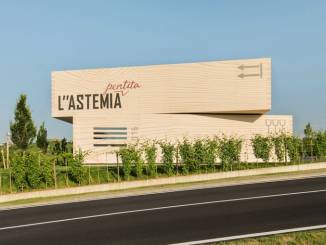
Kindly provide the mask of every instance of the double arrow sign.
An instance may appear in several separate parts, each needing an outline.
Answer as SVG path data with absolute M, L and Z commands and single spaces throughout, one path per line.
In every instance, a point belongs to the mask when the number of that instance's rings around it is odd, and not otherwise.
M 238 69 L 242 70 L 242 73 L 237 76 L 241 78 L 242 78 L 242 79 L 246 77 L 258 77 L 262 78 L 262 64 L 256 65 L 243 65 L 243 64 L 239 66 Z M 245 71 L 243 70 L 250 69 L 254 69 L 254 68 L 258 69 L 259 73 L 251 73 L 245 74 Z

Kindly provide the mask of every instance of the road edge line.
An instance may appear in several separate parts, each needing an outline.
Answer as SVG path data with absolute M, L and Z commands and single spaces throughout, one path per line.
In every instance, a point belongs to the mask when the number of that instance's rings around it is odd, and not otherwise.
M 174 208 L 189 207 L 204 205 L 216 204 L 220 203 L 235 202 L 251 200 L 264 199 L 269 198 L 289 196 L 293 196 L 316 193 L 326 192 L 326 189 L 319 189 L 315 190 L 296 192 L 282 193 L 276 194 L 257 196 L 246 197 L 217 200 L 202 202 L 189 203 L 172 205 L 168 206 L 164 206 L 149 208 L 131 210 L 123 211 L 119 211 L 115 212 L 98 214 L 69 218 L 53 220 L 17 225 L 2 227 L 0 227 L 0 231 L 7 230 L 17 229 L 26 227 L 30 227 L 51 224 L 60 223 L 79 220 L 83 220 L 102 217 L 112 216 L 126 214 L 139 213 L 153 211 L 170 209 Z
M 310 226 L 294 228 L 278 230 L 270 231 L 266 232 L 252 233 L 240 235 L 231 236 L 216 238 L 200 240 L 177 243 L 173 243 L 169 245 L 192 245 L 203 244 L 207 244 L 215 242 L 219 242 L 235 240 L 250 238 L 260 237 L 265 236 L 281 234 L 296 232 L 302 231 L 315 230 L 322 229 L 326 228 L 326 224 L 322 225 Z

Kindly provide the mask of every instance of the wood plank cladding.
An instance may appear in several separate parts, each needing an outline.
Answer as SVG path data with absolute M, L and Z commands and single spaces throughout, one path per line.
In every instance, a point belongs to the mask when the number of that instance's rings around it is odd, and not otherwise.
M 292 116 L 263 115 L 271 109 L 271 60 L 267 58 L 238 60 L 203 62 L 195 63 L 130 67 L 59 71 L 52 73 L 52 116 L 68 122 L 73 123 L 73 135 L 74 149 L 87 152 L 86 163 L 114 163 L 116 159 L 115 151 L 121 147 L 139 140 L 160 140 L 164 139 L 175 142 L 185 137 L 191 139 L 227 135 L 235 135 L 244 139 L 247 143 L 243 146 L 242 161 L 256 161 L 253 154 L 249 139 L 255 134 L 267 135 L 282 132 L 292 134 Z
M 256 59 L 204 62 L 196 63 L 131 67 L 94 69 L 52 72 L 52 116 L 60 119 L 71 121 L 75 115 L 85 115 L 90 112 L 107 115 L 117 112 L 122 114 L 127 113 L 225 113 L 236 114 L 263 114 L 271 109 L 271 60 L 267 58 Z

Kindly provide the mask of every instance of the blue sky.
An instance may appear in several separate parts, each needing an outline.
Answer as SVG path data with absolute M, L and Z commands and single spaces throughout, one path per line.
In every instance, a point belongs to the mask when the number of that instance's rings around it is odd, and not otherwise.
M 58 70 L 177 63 L 246 58 L 271 57 L 273 66 L 272 77 L 272 114 L 294 114 L 295 133 L 301 134 L 304 126 L 309 120 L 316 129 L 326 129 L 326 77 L 325 73 L 326 41 L 326 1 L 274 0 L 253 0 L 243 1 L 237 0 L 195 1 L 187 0 L 115 1 L 83 0 L 73 1 L 66 0 L 44 1 L 10 1 L 0 0 L 0 143 L 9 129 L 9 122 L 12 118 L 16 100 L 20 93 L 27 93 L 33 116 L 37 126 L 44 120 L 50 137 L 71 137 L 72 129 L 70 125 L 50 117 L 50 71 Z

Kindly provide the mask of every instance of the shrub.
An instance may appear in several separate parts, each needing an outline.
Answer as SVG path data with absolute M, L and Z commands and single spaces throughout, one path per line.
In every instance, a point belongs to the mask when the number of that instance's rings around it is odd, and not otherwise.
M 207 164 L 208 168 L 213 169 L 216 160 L 218 147 L 218 143 L 216 138 L 212 139 L 209 139 L 205 140 L 204 144 L 205 154 L 204 162 Z
M 289 136 L 285 138 L 286 146 L 287 153 L 289 157 L 291 162 L 293 162 L 300 161 L 300 157 L 302 153 L 302 141 L 299 137 L 293 136 Z
M 201 165 L 205 163 L 207 151 L 206 153 L 206 147 L 205 142 L 201 139 L 196 139 L 193 145 L 193 151 L 194 157 L 193 166 L 193 170 L 197 171 L 199 170 Z
M 42 180 L 40 162 L 39 163 L 38 158 L 35 154 L 28 152 L 26 152 L 25 159 L 25 164 L 27 171 L 27 178 L 29 186 L 34 189 L 36 188 L 40 188 L 40 187 Z
M 269 162 L 271 150 L 272 150 L 272 143 L 269 137 L 267 137 L 260 135 L 255 135 L 251 140 L 254 154 L 257 159 L 261 159 L 265 162 Z
M 275 154 L 277 158 L 278 162 L 284 162 L 285 158 L 285 140 L 286 136 L 283 134 L 279 134 L 281 135 L 277 135 L 273 137 L 272 136 L 272 141 L 274 145 Z
M 173 161 L 175 152 L 175 148 L 173 144 L 170 143 L 165 141 L 161 141 L 159 144 L 161 148 L 162 152 L 162 156 L 163 168 L 165 173 L 170 176 L 174 173 Z
M 52 169 L 53 164 L 52 163 L 53 159 L 50 157 L 43 155 L 42 154 L 41 161 L 41 171 L 42 181 L 45 182 L 46 187 L 51 186 L 55 185 L 54 184 L 53 167 Z
M 148 172 L 150 176 L 156 176 L 157 172 L 156 160 L 157 156 L 157 149 L 155 145 L 155 143 L 150 143 L 148 142 L 144 144 L 144 150 L 146 162 L 148 166 Z
M 22 191 L 23 191 L 23 189 L 27 187 L 26 172 L 26 167 L 24 154 L 21 152 L 17 153 L 13 156 L 12 163 L 12 173 L 15 186 Z
M 182 168 L 184 173 L 187 174 L 190 170 L 190 172 L 196 170 L 197 170 L 197 165 L 195 157 L 196 157 L 193 146 L 185 137 L 182 142 L 179 145 L 179 152 L 181 160 L 182 165 L 183 164 Z
M 320 132 L 316 132 L 315 136 L 314 151 L 316 153 L 316 157 L 319 159 L 325 159 L 326 155 L 326 131 L 318 131 Z
M 68 174 L 70 179 L 76 183 L 77 183 L 81 184 L 82 182 L 86 176 L 87 169 L 83 166 L 83 163 L 85 155 L 80 151 L 74 155 L 70 153 L 65 153 L 65 157 L 67 160 L 69 168 L 69 170 Z
M 118 151 L 118 155 L 121 157 L 123 168 L 124 175 L 125 179 L 129 180 L 132 169 L 133 164 L 136 164 L 136 174 L 140 174 L 140 169 L 142 172 L 142 166 L 139 158 L 138 157 L 139 153 L 134 145 L 127 145 L 127 146 L 122 148 Z
M 137 177 L 141 177 L 143 175 L 143 171 L 144 167 L 143 168 L 144 163 L 141 157 L 141 152 L 140 150 L 136 148 L 134 152 L 133 163 L 135 164 L 136 174 Z
M 234 137 L 227 137 L 223 136 L 223 137 L 219 139 L 218 150 L 218 155 L 221 161 L 223 169 L 227 169 L 230 165 L 232 168 L 232 164 L 236 162 L 240 162 L 240 156 L 242 145 L 242 141 L 240 138 Z

